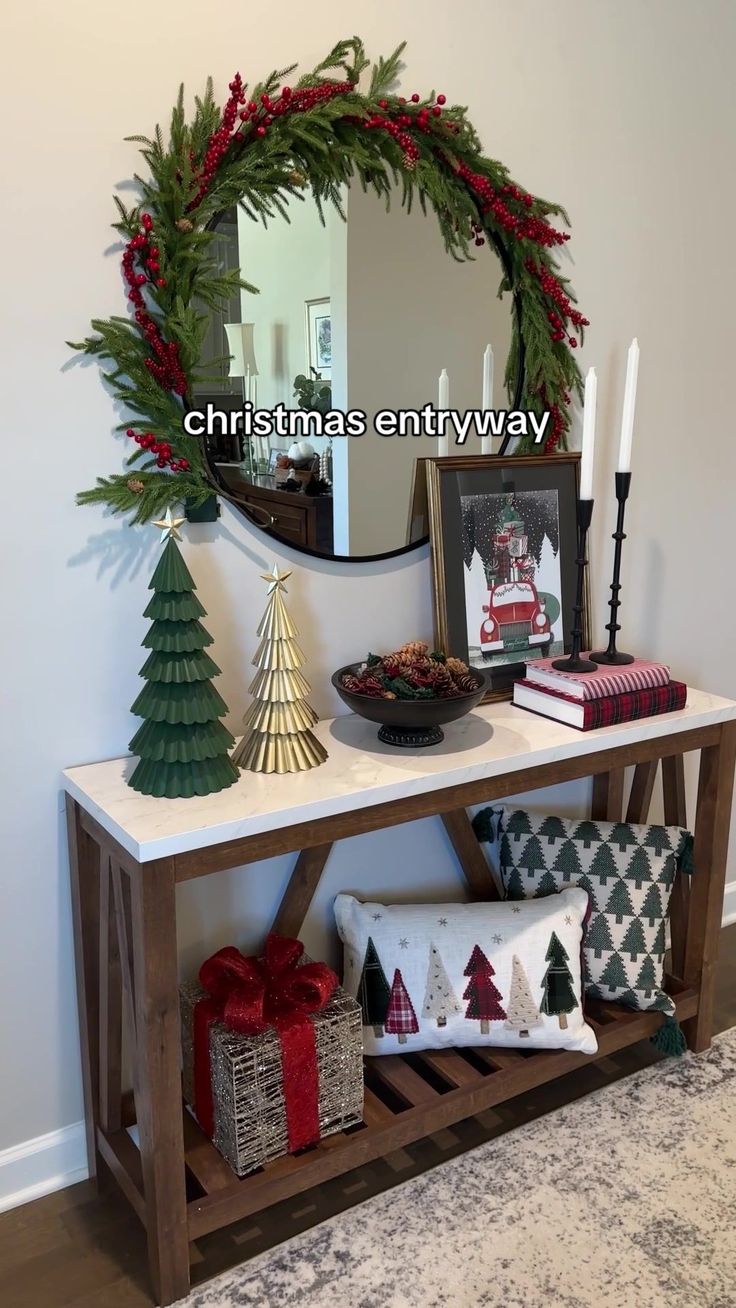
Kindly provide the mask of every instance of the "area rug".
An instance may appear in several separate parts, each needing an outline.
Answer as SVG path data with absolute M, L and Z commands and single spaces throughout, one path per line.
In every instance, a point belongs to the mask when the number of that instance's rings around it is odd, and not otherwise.
M 662 1062 L 490 1142 L 326 1222 L 201 1287 L 185 1300 L 186 1308 L 468 1308 L 729 1308 L 736 1306 L 736 1029 L 719 1036 L 707 1054 Z

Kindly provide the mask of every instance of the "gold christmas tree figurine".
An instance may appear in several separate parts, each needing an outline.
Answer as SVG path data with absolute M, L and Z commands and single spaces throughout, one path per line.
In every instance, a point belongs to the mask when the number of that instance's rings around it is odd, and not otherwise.
M 286 589 L 284 583 L 290 572 L 280 572 L 275 563 L 271 574 L 261 574 L 269 584 L 267 609 L 256 632 L 261 639 L 253 661 L 258 671 L 249 689 L 255 700 L 243 718 L 244 735 L 231 759 L 242 769 L 267 773 L 284 773 L 306 770 L 319 765 L 328 758 L 327 751 L 310 730 L 319 717 L 306 700 L 311 688 L 299 670 L 306 659 L 296 640 L 297 631 L 286 609 L 281 592 Z

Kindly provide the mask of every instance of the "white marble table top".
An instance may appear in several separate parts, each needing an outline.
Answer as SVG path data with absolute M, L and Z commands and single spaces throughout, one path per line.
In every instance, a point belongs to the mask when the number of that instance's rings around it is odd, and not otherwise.
M 239 781 L 224 791 L 202 798 L 158 799 L 138 794 L 125 784 L 135 762 L 131 757 L 70 768 L 63 773 L 63 788 L 139 862 L 193 850 L 279 828 L 548 763 L 562 757 L 578 759 L 599 750 L 670 735 L 736 718 L 736 702 L 691 689 L 685 710 L 584 733 L 503 702 L 490 704 L 443 728 L 446 738 L 440 745 L 414 752 L 384 745 L 377 740 L 377 726 L 350 714 L 319 723 L 314 731 L 329 751 L 328 761 L 309 772 L 280 776 L 243 772 Z

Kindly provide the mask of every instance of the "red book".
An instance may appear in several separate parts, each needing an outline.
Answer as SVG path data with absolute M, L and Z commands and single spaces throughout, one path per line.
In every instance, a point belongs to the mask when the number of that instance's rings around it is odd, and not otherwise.
M 583 674 L 560 671 L 552 666 L 552 658 L 528 662 L 526 668 L 526 680 L 546 689 L 558 691 L 578 701 L 586 701 L 667 685 L 670 680 L 670 670 L 666 665 L 638 659 L 627 665 L 610 666 L 599 665 L 595 672 Z
M 513 704 L 585 731 L 618 724 L 663 713 L 681 710 L 686 704 L 687 688 L 684 683 L 671 681 L 666 685 L 593 699 L 582 702 L 559 692 L 545 689 L 527 679 L 514 683 Z

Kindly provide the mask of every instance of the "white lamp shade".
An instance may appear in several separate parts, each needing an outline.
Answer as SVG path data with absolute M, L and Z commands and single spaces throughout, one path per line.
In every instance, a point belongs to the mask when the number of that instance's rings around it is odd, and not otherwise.
M 229 372 L 229 377 L 259 376 L 254 351 L 254 323 L 225 323 L 225 329 L 228 342 L 229 352 L 231 356 Z

